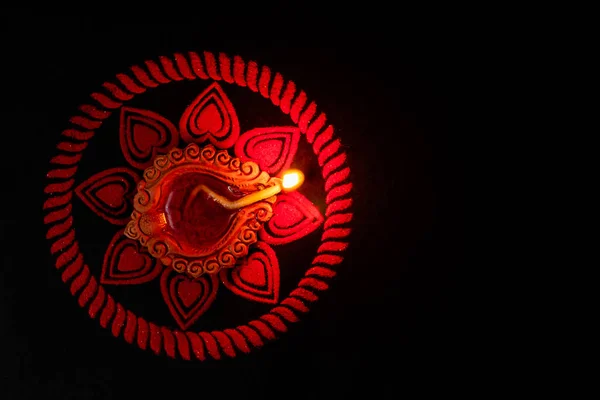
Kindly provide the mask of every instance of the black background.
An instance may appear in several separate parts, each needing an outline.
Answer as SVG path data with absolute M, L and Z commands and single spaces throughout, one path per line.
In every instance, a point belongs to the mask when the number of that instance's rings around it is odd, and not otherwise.
M 175 17 L 107 17 L 41 16 L 12 12 L 3 14 L 2 41 L 2 191 L 3 213 L 0 235 L 2 256 L 0 319 L 1 323 L 2 393 L 4 398 L 116 398 L 131 395 L 201 396 L 292 397 L 307 395 L 314 397 L 344 396 L 361 391 L 373 396 L 384 393 L 395 397 L 419 380 L 423 387 L 441 385 L 439 379 L 458 375 L 463 359 L 459 275 L 463 262 L 463 171 L 460 135 L 452 125 L 459 59 L 448 41 L 419 33 L 406 37 L 391 24 L 367 26 L 328 19 L 291 19 L 283 12 L 258 18 L 222 16 L 177 23 Z M 354 182 L 355 217 L 350 251 L 331 287 L 305 317 L 285 335 L 256 352 L 234 359 L 201 363 L 177 361 L 145 352 L 114 338 L 81 310 L 52 266 L 42 220 L 44 177 L 60 133 L 78 105 L 107 79 L 145 60 L 188 50 L 221 52 L 253 59 L 294 80 L 326 112 L 347 149 Z

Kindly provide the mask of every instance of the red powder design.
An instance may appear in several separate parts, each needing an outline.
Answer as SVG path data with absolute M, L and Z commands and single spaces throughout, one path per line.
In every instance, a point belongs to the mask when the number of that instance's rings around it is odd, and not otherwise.
M 136 190 L 137 183 L 140 179 L 136 173 L 126 168 L 115 168 L 103 171 L 91 177 L 79 185 L 75 190 L 78 197 L 91 209 L 97 214 L 106 220 L 117 225 L 124 225 L 130 220 L 130 216 L 133 209 L 131 201 Z
M 269 304 L 277 304 L 279 295 L 279 264 L 274 250 L 264 242 L 258 242 L 251 250 L 248 257 L 237 267 L 233 269 L 225 269 L 221 271 L 220 276 L 224 285 L 233 292 L 242 297 L 252 300 Z
M 273 176 L 289 168 L 296 153 L 300 137 L 300 130 L 296 127 L 273 127 L 271 128 L 259 128 L 251 130 L 243 134 L 237 142 L 234 149 L 236 156 L 245 161 L 251 160 L 257 162 L 261 168 Z
M 126 159 L 132 166 L 143 169 L 151 165 L 154 158 L 157 154 L 163 153 L 171 149 L 177 141 L 177 132 L 175 126 L 169 121 L 163 117 L 151 111 L 125 107 L 121 108 L 120 135 L 120 141 L 122 150 Z
M 47 177 L 44 223 L 48 225 L 47 237 L 57 270 L 80 306 L 88 308 L 88 314 L 116 337 L 121 336 L 128 343 L 176 358 L 204 360 L 208 358 L 218 359 L 252 351 L 285 332 L 318 298 L 318 292 L 328 290 L 330 281 L 336 274 L 335 267 L 342 262 L 352 219 L 351 174 L 343 147 L 324 113 L 295 84 L 269 68 L 236 56 L 233 60 L 225 54 L 187 52 L 131 67 L 130 72 L 117 74 L 114 81 L 104 83 L 102 89 L 90 96 L 91 103 L 79 106 L 80 114 L 69 119 L 71 126 L 63 131 Z M 113 168 L 96 174 L 80 183 L 76 174 L 83 153 L 99 127 L 120 107 L 120 143 L 126 161 L 140 171 L 152 163 L 155 157 L 184 142 L 209 143 L 235 153 L 241 158 L 254 160 L 272 174 L 278 174 L 291 166 L 301 136 L 311 145 L 325 180 L 325 219 L 311 202 L 298 191 L 277 195 L 275 215 L 259 234 L 260 240 L 251 249 L 250 255 L 232 269 L 220 275 L 225 288 L 246 299 L 274 305 L 271 310 L 257 319 L 233 328 L 208 332 L 194 332 L 189 330 L 214 301 L 219 284 L 217 276 L 208 274 L 194 280 L 161 265 L 134 242 L 125 237 L 122 230 L 115 234 L 106 252 L 100 277 L 94 277 L 80 250 L 72 216 L 73 193 L 96 214 L 112 224 L 123 225 L 129 220 L 133 193 L 140 178 L 137 173 L 125 168 Z M 185 109 L 179 123 L 179 132 L 173 123 L 153 111 L 124 107 L 124 103 L 152 88 L 175 81 L 197 79 L 214 81 Z M 240 135 L 240 125 L 233 105 L 219 84 L 214 80 L 245 87 L 267 99 L 291 119 L 296 126 L 256 128 Z M 184 332 L 151 323 L 115 300 L 106 285 L 142 284 L 158 278 L 162 271 L 160 286 L 164 300 L 176 323 Z M 320 226 L 324 227 L 317 253 L 298 285 L 287 297 L 279 301 L 279 264 L 276 251 L 268 245 L 289 243 L 316 231 Z
M 259 233 L 261 239 L 270 244 L 275 245 L 285 244 L 299 239 L 315 231 L 323 223 L 323 218 L 317 208 L 303 196 L 296 192 L 292 192 L 279 195 L 278 200 L 274 207 L 274 215 Z
M 229 148 L 235 144 L 239 136 L 240 128 L 236 113 L 231 102 L 219 85 L 216 83 L 210 86 L 195 99 L 185 111 L 179 123 L 182 139 L 188 142 L 192 142 L 201 143 L 208 140 L 217 147 L 222 148 Z
M 168 306 L 171 313 L 181 328 L 185 330 L 195 322 L 210 306 L 216 297 L 219 282 L 216 276 L 210 274 L 202 276 L 195 280 L 193 280 L 184 275 L 176 273 L 170 268 L 166 268 L 163 273 L 161 279 L 161 289 L 163 297 Z
M 149 255 L 145 247 L 141 247 L 138 241 L 135 241 L 124 236 L 123 230 L 119 230 L 114 236 L 105 254 L 102 272 L 100 280 L 101 284 L 128 285 L 141 284 L 149 281 L 157 277 L 163 269 L 162 265 L 155 259 Z

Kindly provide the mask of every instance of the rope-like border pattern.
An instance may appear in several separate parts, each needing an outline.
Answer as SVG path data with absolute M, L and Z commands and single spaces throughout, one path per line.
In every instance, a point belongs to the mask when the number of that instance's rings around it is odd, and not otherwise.
M 238 55 L 232 58 L 222 53 L 216 55 L 206 51 L 201 55 L 193 51 L 185 55 L 178 53 L 171 57 L 161 56 L 158 62 L 147 60 L 143 66 L 133 66 L 128 74 L 116 74 L 116 82 L 103 83 L 104 90 L 92 94 L 93 103 L 80 106 L 81 114 L 69 119 L 73 126 L 62 132 L 62 141 L 56 146 L 60 153 L 51 159 L 52 169 L 46 174 L 50 182 L 44 190 L 47 196 L 43 206 L 45 212 L 44 223 L 48 225 L 46 238 L 51 242 L 50 251 L 56 258 L 55 267 L 62 272 L 62 279 L 70 288 L 71 294 L 78 297 L 79 306 L 87 308 L 91 318 L 98 317 L 101 327 L 109 328 L 115 337 L 122 336 L 130 344 L 135 342 L 143 350 L 149 348 L 157 354 L 163 351 L 172 358 L 180 357 L 189 361 L 193 356 L 202 361 L 208 358 L 219 359 L 224 355 L 234 358 L 239 352 L 247 353 L 288 330 L 288 324 L 299 321 L 298 315 L 309 311 L 308 304 L 318 300 L 318 293 L 328 289 L 328 281 L 336 275 L 334 267 L 343 261 L 342 252 L 347 249 L 352 217 L 352 207 L 350 172 L 340 139 L 336 138 L 333 126 L 327 124 L 326 114 L 318 112 L 316 102 L 309 103 L 305 92 L 297 89 L 294 81 L 285 81 L 281 74 L 272 72 L 270 68 L 251 61 L 247 63 Z M 147 90 L 172 81 L 192 80 L 197 79 L 222 81 L 251 89 L 269 100 L 292 119 L 312 146 L 325 179 L 326 209 L 322 242 L 309 269 L 289 296 L 260 318 L 235 328 L 208 332 L 178 331 L 154 324 L 126 309 L 109 294 L 90 272 L 79 249 L 71 216 L 74 179 L 82 153 L 104 120 L 127 101 Z

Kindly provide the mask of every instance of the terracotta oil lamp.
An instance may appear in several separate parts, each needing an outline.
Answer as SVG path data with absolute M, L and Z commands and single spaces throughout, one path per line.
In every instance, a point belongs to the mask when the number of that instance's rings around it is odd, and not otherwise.
M 243 162 L 238 158 L 230 156 L 226 150 L 218 151 L 212 144 L 202 148 L 192 143 L 183 149 L 175 148 L 164 155 L 157 156 L 152 165 L 144 171 L 143 180 L 139 182 L 134 200 L 134 210 L 125 231 L 126 236 L 140 242 L 151 255 L 180 273 L 196 278 L 206 273 L 213 274 L 224 268 L 233 268 L 238 260 L 248 254 L 249 247 L 257 241 L 257 232 L 273 215 L 273 205 L 279 192 L 295 190 L 303 183 L 303 174 L 297 170 L 288 170 L 282 178 L 272 177 L 252 161 Z

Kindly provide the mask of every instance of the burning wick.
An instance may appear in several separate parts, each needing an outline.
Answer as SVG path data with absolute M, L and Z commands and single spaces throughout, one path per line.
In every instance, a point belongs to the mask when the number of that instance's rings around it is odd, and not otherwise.
M 298 170 L 289 170 L 284 173 L 283 178 L 273 178 L 275 185 L 266 188 L 249 194 L 236 200 L 232 201 L 216 193 L 204 185 L 198 185 L 192 192 L 187 203 L 190 203 L 197 196 L 200 191 L 203 191 L 213 198 L 218 203 L 225 208 L 230 210 L 239 209 L 271 197 L 283 191 L 288 192 L 296 189 L 304 182 L 304 174 Z

